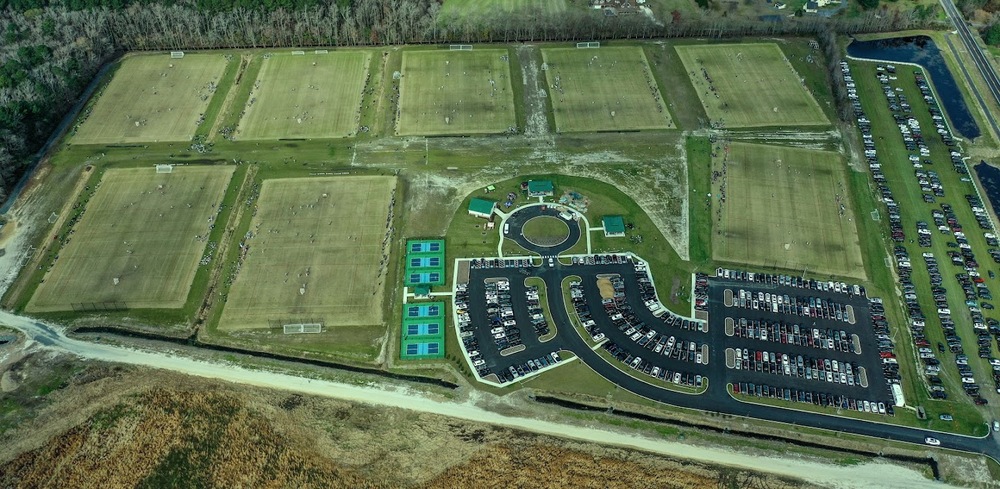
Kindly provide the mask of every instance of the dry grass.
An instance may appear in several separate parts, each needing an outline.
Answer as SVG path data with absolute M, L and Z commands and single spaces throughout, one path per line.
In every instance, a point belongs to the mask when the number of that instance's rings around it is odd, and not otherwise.
M 273 54 L 263 62 L 244 115 L 240 122 L 237 135 L 239 139 L 316 138 L 335 138 L 353 136 L 357 130 L 361 100 L 371 53 L 361 51 L 336 51 L 318 55 L 311 52 L 305 55 L 292 55 L 288 53 Z
M 238 330 L 270 327 L 268 321 L 283 319 L 285 323 L 321 318 L 327 327 L 360 326 L 378 326 L 384 331 L 381 302 L 386 286 L 382 282 L 388 261 L 386 253 L 387 218 L 396 183 L 393 177 L 364 176 L 360 177 L 327 177 L 266 180 L 262 185 L 257 211 L 251 223 L 252 238 L 245 242 L 249 246 L 244 263 L 234 282 L 219 325 L 219 330 Z
M 603 47 L 599 49 L 558 48 L 542 50 L 543 59 L 547 66 L 545 74 L 553 104 L 556 125 L 559 132 L 659 129 L 672 128 L 673 124 L 642 49 L 638 47 Z
M 171 59 L 167 53 L 129 57 L 122 64 L 85 121 L 79 128 L 72 140 L 74 144 L 102 144 L 139 142 L 188 141 L 194 136 L 199 119 L 206 110 L 224 71 L 226 60 L 221 54 L 190 54 L 181 59 Z
M 477 49 L 472 51 L 404 51 L 402 61 L 399 118 L 397 128 L 398 135 L 486 134 L 501 133 L 516 125 L 513 92 L 511 86 L 508 51 L 499 49 Z
M 714 122 L 721 121 L 727 127 L 787 126 L 806 125 L 830 125 L 829 121 L 813 96 L 804 86 L 798 74 L 778 46 L 772 43 L 752 44 L 720 44 L 675 46 L 709 118 Z M 711 86 L 706 78 L 705 73 L 711 78 Z
M 226 188 L 234 172 L 234 167 L 178 166 L 170 174 L 157 174 L 153 168 L 111 169 L 106 171 L 67 243 L 26 307 L 31 312 L 70 310 L 71 304 L 123 300 L 129 308 L 181 308 L 185 302 L 207 242 L 207 237 Z

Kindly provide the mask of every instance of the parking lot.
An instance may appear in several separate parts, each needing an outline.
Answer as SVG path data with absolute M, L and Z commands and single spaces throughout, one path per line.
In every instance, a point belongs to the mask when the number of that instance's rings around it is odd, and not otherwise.
M 892 393 L 883 371 L 883 362 L 879 352 L 879 341 L 872 320 L 871 305 L 862 288 L 848 284 L 804 281 L 800 278 L 759 274 L 733 273 L 728 277 L 712 277 L 707 280 L 707 307 L 711 327 L 724 331 L 726 375 L 738 395 L 769 397 L 892 415 L 894 402 Z

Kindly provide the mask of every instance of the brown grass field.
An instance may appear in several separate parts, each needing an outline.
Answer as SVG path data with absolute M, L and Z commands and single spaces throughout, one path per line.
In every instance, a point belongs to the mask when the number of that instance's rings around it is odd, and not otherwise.
M 864 278 L 865 274 L 852 204 L 849 199 L 846 164 L 838 153 L 793 148 L 731 142 L 727 159 L 723 150 L 713 162 L 714 182 L 712 187 L 713 197 L 713 258 L 723 261 L 794 270 L 807 270 L 812 273 Z M 723 183 L 725 187 L 725 203 L 720 200 Z
M 388 213 L 396 182 L 394 177 L 354 176 L 279 179 L 265 180 L 262 185 L 257 211 L 251 222 L 252 237 L 245 241 L 249 247 L 241 270 L 234 281 L 219 324 L 221 332 L 269 328 L 272 321 L 287 323 L 321 319 L 325 329 L 338 334 L 343 327 L 376 327 L 377 331 L 362 329 L 378 337 L 384 331 L 382 301 L 385 285 L 382 281 L 384 277 Z
M 336 138 L 353 136 L 357 131 L 360 106 L 371 54 L 363 51 L 332 51 L 327 54 L 316 54 L 307 50 L 305 55 L 293 55 L 289 53 L 277 53 L 264 60 L 244 116 L 239 123 L 237 137 L 245 140 L 289 138 Z
M 190 141 L 196 132 L 198 121 L 207 108 L 228 61 L 220 54 L 190 54 L 181 59 L 171 59 L 168 54 L 152 54 L 129 57 L 125 59 L 81 126 L 70 141 L 75 144 L 109 144 L 120 143 Z
M 674 126 L 642 49 L 638 47 L 603 47 L 599 49 L 558 48 L 542 50 L 543 59 L 547 66 L 545 74 L 552 102 L 558 132 L 653 129 L 666 129 Z
M 433 50 L 407 51 L 403 53 L 400 88 L 400 103 L 397 131 L 399 135 L 502 134 L 516 124 L 514 103 L 507 49 L 477 49 L 472 51 L 451 51 Z
M 181 308 L 185 303 L 206 244 L 211 225 L 235 167 L 177 166 L 170 174 L 156 174 L 154 168 L 114 169 L 107 170 L 72 234 L 26 307 L 31 312 L 71 310 L 74 303 L 124 301 L 129 308 Z M 113 278 L 119 278 L 119 285 L 114 285 Z
M 676 46 L 676 50 L 709 118 L 714 122 L 722 121 L 725 127 L 796 126 L 807 125 L 830 125 L 829 121 L 813 96 L 803 85 L 798 74 L 779 47 L 773 43 L 756 43 L 752 44 L 713 44 Z

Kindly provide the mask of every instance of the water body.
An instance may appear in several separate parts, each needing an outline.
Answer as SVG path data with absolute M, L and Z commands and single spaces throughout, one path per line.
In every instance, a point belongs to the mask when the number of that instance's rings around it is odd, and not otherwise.
M 987 198 L 995 211 L 1000 209 L 1000 168 L 994 167 L 982 161 L 973 167 L 981 182 L 986 193 Z
M 938 103 L 942 105 L 952 125 L 952 130 L 965 138 L 974 139 L 981 135 L 980 129 L 968 108 L 956 81 L 946 64 L 938 46 L 927 36 L 909 36 L 871 41 L 853 41 L 847 48 L 848 55 L 852 57 L 897 62 L 905 62 L 920 65 L 926 70 L 938 96 Z

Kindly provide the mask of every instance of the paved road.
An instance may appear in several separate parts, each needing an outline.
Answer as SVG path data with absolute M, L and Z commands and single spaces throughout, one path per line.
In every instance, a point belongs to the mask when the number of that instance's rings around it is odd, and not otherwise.
M 1000 104 L 1000 79 L 976 41 L 977 34 L 973 33 L 963 17 L 954 4 L 952 0 L 940 0 L 949 18 L 956 27 L 958 34 L 978 69 L 986 82 L 989 91 L 997 103 Z M 982 106 L 992 127 L 996 128 L 997 124 L 992 113 L 987 106 Z M 978 88 L 973 84 L 970 88 L 980 97 Z M 964 71 L 965 66 L 959 63 Z
M 543 257 L 552 256 L 558 256 L 572 247 L 580 240 L 582 233 L 579 222 L 574 220 L 567 221 L 560 216 L 560 211 L 548 205 L 543 211 L 542 206 L 535 205 L 521 208 L 515 211 L 507 218 L 505 225 L 509 227 L 509 233 L 505 234 L 505 239 L 510 239 L 516 242 L 523 248 L 531 252 L 537 253 Z M 527 240 L 522 232 L 523 225 L 532 218 L 546 216 L 559 220 L 567 225 L 569 233 L 565 240 L 552 246 L 538 245 Z

